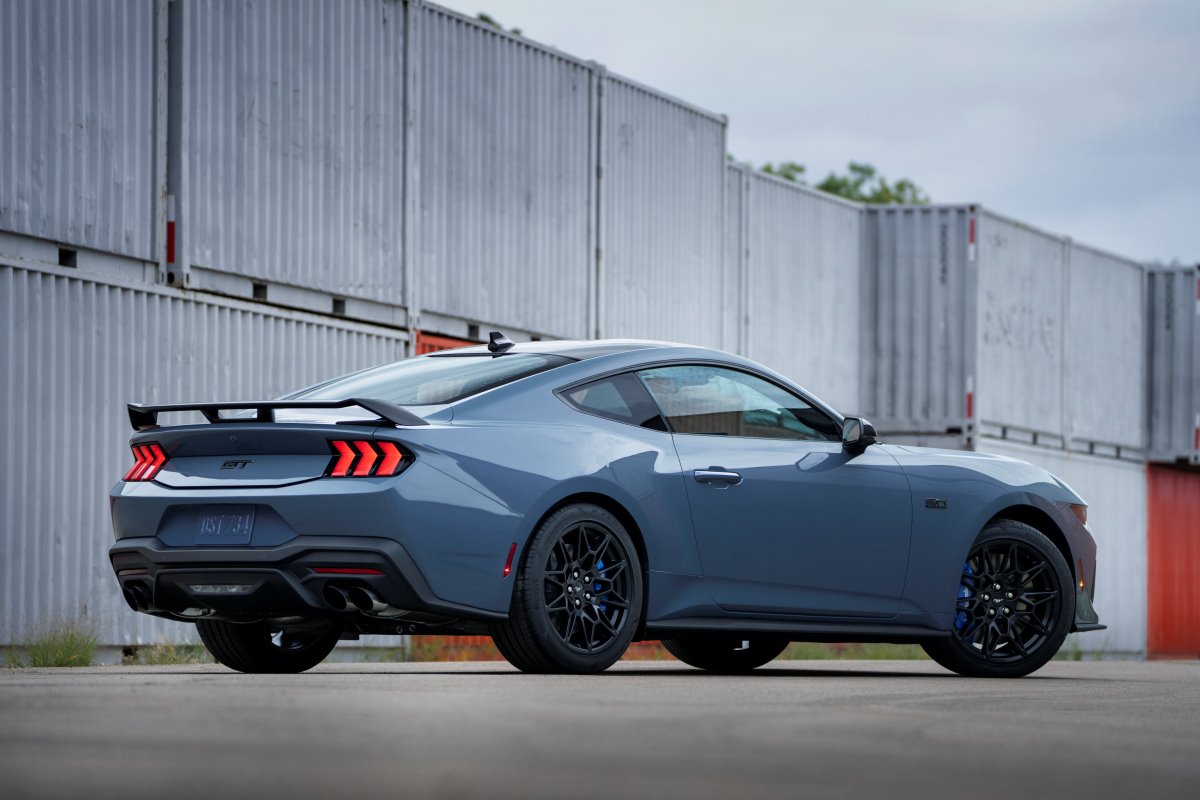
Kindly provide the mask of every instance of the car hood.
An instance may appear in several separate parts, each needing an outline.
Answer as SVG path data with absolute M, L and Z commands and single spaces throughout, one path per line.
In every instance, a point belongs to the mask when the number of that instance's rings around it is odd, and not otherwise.
M 1023 460 L 1005 456 L 961 450 L 954 450 L 903 445 L 884 445 L 885 449 L 894 457 L 907 472 L 911 470 L 924 471 L 946 469 L 965 470 L 990 479 L 1009 488 L 1031 490 L 1059 503 L 1086 504 L 1085 500 L 1064 481 L 1049 471 Z

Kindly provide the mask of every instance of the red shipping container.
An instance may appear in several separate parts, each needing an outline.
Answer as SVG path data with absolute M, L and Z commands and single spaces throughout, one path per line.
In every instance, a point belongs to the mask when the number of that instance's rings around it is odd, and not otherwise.
M 1149 465 L 1147 470 L 1148 548 L 1148 656 L 1152 658 L 1200 658 L 1200 473 L 1167 466 Z
M 422 355 L 443 350 L 475 345 L 479 342 L 425 333 L 418 330 L 414 332 L 413 349 L 413 355 Z

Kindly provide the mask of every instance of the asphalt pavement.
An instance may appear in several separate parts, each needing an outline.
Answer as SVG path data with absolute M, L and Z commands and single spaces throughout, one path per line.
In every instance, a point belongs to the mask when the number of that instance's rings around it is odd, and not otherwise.
M 331 664 L 296 676 L 245 676 L 214 666 L 0 671 L 0 797 L 345 798 L 748 798 L 759 797 L 932 798 L 1149 798 L 1200 797 L 1200 662 L 1055 662 L 1029 678 L 1005 681 L 956 678 L 930 662 L 780 661 L 747 677 L 713 677 L 671 662 L 625 662 L 600 676 L 528 676 L 496 663 Z

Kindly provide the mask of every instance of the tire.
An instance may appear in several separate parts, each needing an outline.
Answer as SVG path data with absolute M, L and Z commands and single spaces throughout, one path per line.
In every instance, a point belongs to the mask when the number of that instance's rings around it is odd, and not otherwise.
M 1060 650 L 1074 618 L 1075 608 L 1074 582 L 1070 568 L 1058 548 L 1041 532 L 1021 522 L 997 518 L 979 534 L 965 562 L 950 636 L 922 643 L 923 650 L 938 664 L 962 676 L 1009 678 L 1024 677 L 1045 665 Z
M 586 674 L 604 671 L 623 655 L 640 625 L 644 592 L 642 565 L 628 532 L 615 516 L 598 505 L 584 503 L 567 506 L 550 515 L 533 535 L 519 565 L 508 619 L 494 624 L 491 630 L 496 647 L 512 665 L 523 672 Z
M 759 635 L 752 638 L 726 634 L 696 634 L 685 637 L 662 640 L 663 646 L 677 659 L 691 666 L 716 673 L 733 674 L 748 672 L 772 661 L 784 651 L 790 642 L 785 638 Z
M 301 673 L 321 663 L 335 647 L 339 639 L 339 632 L 336 628 L 294 631 L 280 631 L 263 622 L 244 624 L 221 621 L 198 620 L 196 624 L 201 641 L 212 656 L 221 664 L 242 673 Z

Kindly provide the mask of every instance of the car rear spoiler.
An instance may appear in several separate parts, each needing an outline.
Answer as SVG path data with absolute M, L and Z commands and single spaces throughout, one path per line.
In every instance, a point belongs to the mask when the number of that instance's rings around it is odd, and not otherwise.
M 136 432 L 157 427 L 158 413 L 173 412 L 198 411 L 211 423 L 271 423 L 275 421 L 274 411 L 284 409 L 337 409 L 357 406 L 377 415 L 384 421 L 399 426 L 423 426 L 428 424 L 425 420 L 413 413 L 386 401 L 366 398 L 353 398 L 344 400 L 322 401 L 287 400 L 283 401 L 225 402 L 148 405 L 132 403 L 127 405 L 130 422 Z M 224 410 L 251 410 L 256 410 L 256 417 L 221 417 L 220 412 Z

